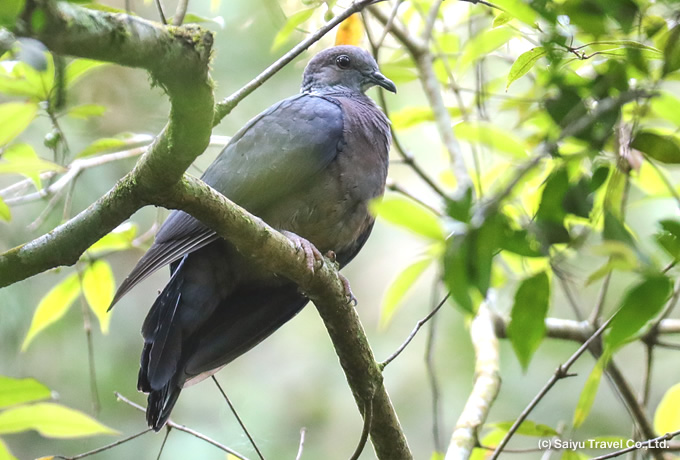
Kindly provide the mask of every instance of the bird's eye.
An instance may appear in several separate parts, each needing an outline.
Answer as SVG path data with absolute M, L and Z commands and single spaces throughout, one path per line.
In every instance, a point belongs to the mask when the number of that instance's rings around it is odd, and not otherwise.
M 336 62 L 337 66 L 341 69 L 347 69 L 350 67 L 351 61 L 348 55 L 341 55 L 336 58 Z

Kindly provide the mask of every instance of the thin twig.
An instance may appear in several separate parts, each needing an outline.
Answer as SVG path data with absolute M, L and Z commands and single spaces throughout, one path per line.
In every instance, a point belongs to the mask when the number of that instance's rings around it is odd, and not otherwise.
M 403 0 L 396 0 L 391 10 L 385 25 L 384 26 L 381 34 L 379 38 L 375 43 L 375 48 L 379 48 L 383 45 L 384 40 L 390 31 L 393 23 L 396 17 L 399 6 L 403 3 Z
M 127 442 L 143 435 L 151 431 L 151 428 L 148 428 L 137 433 L 116 441 L 112 443 L 106 445 L 84 453 L 71 457 L 67 457 L 59 455 L 52 457 L 56 459 L 67 460 L 76 460 L 90 456 L 113 448 L 123 444 Z
M 365 447 L 370 433 L 372 421 L 373 405 L 373 401 L 371 398 L 367 403 L 364 412 L 363 416 L 364 420 L 361 436 L 358 444 L 354 452 L 350 458 L 350 460 L 358 460 Z
M 384 361 L 379 364 L 379 368 L 382 370 L 398 356 L 408 346 L 422 326 L 436 314 L 441 308 L 450 296 L 450 293 L 447 293 L 446 295 L 432 311 L 425 317 L 418 321 L 416 325 L 406 339 L 395 352 Z
M 173 20 L 173 25 L 178 26 L 182 24 L 184 20 L 187 11 L 188 5 L 188 0 L 179 0 L 177 6 Z
M 300 438 L 299 445 L 295 460 L 301 460 L 302 455 L 304 447 L 306 433 L 306 429 L 307 428 L 303 427 L 300 430 Z
M 241 460 L 248 460 L 248 458 L 228 447 L 212 439 L 201 433 L 182 425 L 176 423 L 171 420 L 167 420 L 167 425 L 180 431 L 187 433 L 212 445 L 223 451 L 228 453 L 236 457 Z M 114 395 L 121 401 L 142 412 L 146 412 L 146 409 L 123 396 L 119 392 L 114 392 Z
M 216 125 L 228 114 L 235 108 L 237 104 L 304 51 L 320 39 L 343 21 L 353 14 L 360 11 L 367 6 L 382 0 L 360 0 L 353 3 L 346 9 L 304 40 L 295 46 L 248 83 L 231 95 L 215 105 L 215 114 L 213 124 Z
M 90 387 L 92 401 L 92 405 L 94 414 L 98 414 L 101 408 L 97 382 L 94 349 L 92 333 L 91 318 L 88 306 L 84 295 L 80 295 L 80 300 L 83 317 L 83 325 L 86 337 L 87 345 Z M 83 281 L 82 277 L 83 275 L 80 269 L 77 271 L 81 287 Z
M 569 369 L 576 361 L 604 331 L 614 317 L 613 315 L 595 331 L 563 365 L 558 366 L 553 375 L 546 384 L 523 411 L 515 421 L 496 448 L 489 460 L 496 460 L 511 438 L 515 433 L 523 421 L 527 418 L 530 413 L 556 383 L 562 379 L 574 375 L 567 373 Z
M 155 0 L 154 4 L 155 3 L 159 14 L 160 20 L 163 25 L 167 25 L 168 23 L 165 16 L 162 5 L 161 0 Z
M 165 435 L 162 442 L 160 449 L 157 456 L 156 460 L 160 460 L 163 451 L 172 428 L 171 427 L 166 425 Z
M 248 438 L 251 444 L 255 450 L 258 456 L 262 460 L 264 460 L 264 457 L 253 438 L 250 434 L 242 420 L 238 414 L 235 408 L 228 397 L 223 389 L 214 375 L 210 376 L 222 395 L 236 419 L 242 429 Z
M 386 188 L 392 191 L 403 195 L 424 207 L 439 217 L 442 217 L 442 212 L 430 205 L 426 203 L 412 194 L 390 178 L 388 178 Z
M 436 315 L 429 323 L 428 331 L 425 349 L 425 356 L 426 372 L 431 391 L 432 403 L 432 431 L 434 446 L 437 452 L 443 451 L 443 448 L 440 437 L 440 393 L 439 384 L 435 370 L 434 355 L 434 346 L 437 321 Z M 432 304 L 435 304 L 437 294 L 436 283 L 432 291 Z

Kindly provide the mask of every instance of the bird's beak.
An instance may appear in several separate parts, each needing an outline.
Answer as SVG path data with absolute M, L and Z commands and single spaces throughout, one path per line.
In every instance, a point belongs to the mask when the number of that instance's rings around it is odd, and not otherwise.
M 391 92 L 396 93 L 397 91 L 396 85 L 382 74 L 376 70 L 370 77 L 372 81 L 377 85 Z

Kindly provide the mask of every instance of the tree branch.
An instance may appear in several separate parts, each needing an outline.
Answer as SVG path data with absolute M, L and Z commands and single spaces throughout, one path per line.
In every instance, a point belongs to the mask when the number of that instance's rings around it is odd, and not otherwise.
M 172 104 L 169 122 L 131 172 L 119 181 L 113 189 L 73 219 L 31 242 L 0 255 L 0 288 L 60 265 L 73 264 L 88 247 L 117 226 L 143 205 L 152 204 L 186 211 L 203 222 L 267 269 L 295 281 L 315 304 L 325 324 L 362 415 L 366 407 L 372 407 L 370 435 L 378 458 L 396 460 L 413 458 L 382 381 L 382 376 L 355 310 L 346 300 L 343 286 L 334 263 L 328 260 L 311 275 L 302 254 L 298 254 L 291 241 L 259 219 L 233 203 L 198 179 L 184 175 L 184 171 L 208 144 L 215 114 L 208 65 L 212 35 L 196 27 L 165 28 L 137 18 L 86 10 L 69 4 L 40 0 L 28 2 L 24 18 L 40 9 L 45 12 L 47 26 L 39 31 L 19 30 L 18 35 L 38 37 L 51 49 L 60 53 L 103 60 L 146 68 L 169 95 Z M 357 9 L 374 1 L 365 0 L 352 5 Z M 317 37 L 333 28 L 326 26 L 312 36 Z M 293 49 L 304 49 L 302 44 Z
M 498 341 L 495 331 L 493 316 L 489 308 L 482 304 L 472 324 L 470 333 L 476 354 L 475 377 L 474 386 L 454 429 L 446 455 L 446 460 L 463 459 L 468 459 L 478 442 L 478 431 L 483 425 L 500 388 L 499 352 Z

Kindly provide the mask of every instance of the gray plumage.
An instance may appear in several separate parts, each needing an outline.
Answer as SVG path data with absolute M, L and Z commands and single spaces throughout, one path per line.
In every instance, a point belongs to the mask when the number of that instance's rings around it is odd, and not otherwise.
M 383 194 L 387 172 L 390 132 L 388 120 L 364 91 L 375 84 L 396 92 L 395 85 L 381 74 L 373 58 L 366 51 L 350 46 L 339 46 L 320 52 L 310 61 L 304 73 L 301 93 L 277 103 L 247 123 L 232 139 L 202 177 L 204 181 L 275 228 L 294 233 L 314 244 L 321 252 L 334 251 L 342 267 L 359 252 L 369 235 L 374 221 L 367 208 L 368 201 Z M 142 328 L 144 342 L 138 384 L 139 390 L 150 393 L 146 421 L 157 431 L 165 424 L 183 386 L 204 378 L 253 347 L 298 313 L 308 301 L 290 281 L 258 269 L 229 243 L 191 216 L 181 211 L 174 211 L 159 230 L 154 243 L 120 287 L 114 299 L 114 304 L 136 284 L 166 264 L 171 264 L 171 279 L 153 304 Z

